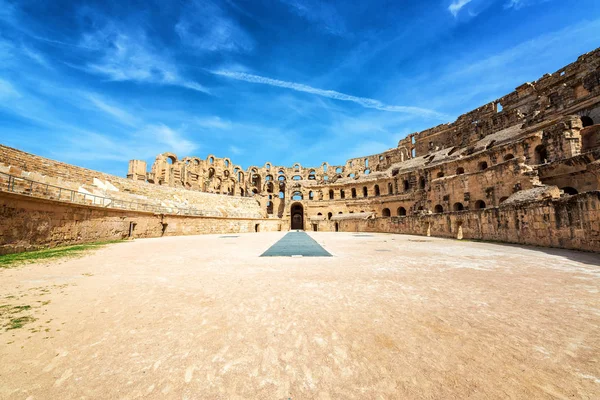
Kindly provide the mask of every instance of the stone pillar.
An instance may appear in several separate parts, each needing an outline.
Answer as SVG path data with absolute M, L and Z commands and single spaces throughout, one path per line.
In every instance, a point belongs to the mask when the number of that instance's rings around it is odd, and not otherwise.
M 142 160 L 129 160 L 127 179 L 146 181 L 147 167 L 147 163 Z

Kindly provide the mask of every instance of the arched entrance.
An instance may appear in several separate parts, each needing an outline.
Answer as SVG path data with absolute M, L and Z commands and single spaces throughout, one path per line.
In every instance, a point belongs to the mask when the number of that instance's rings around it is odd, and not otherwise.
M 296 203 L 291 206 L 291 213 L 290 211 L 291 219 L 291 230 L 304 230 L 304 216 L 303 207 L 300 203 Z

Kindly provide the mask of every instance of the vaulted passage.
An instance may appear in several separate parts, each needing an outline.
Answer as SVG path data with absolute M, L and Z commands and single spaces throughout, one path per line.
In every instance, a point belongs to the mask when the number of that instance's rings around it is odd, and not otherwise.
M 289 232 L 282 238 L 261 255 L 261 257 L 289 257 L 293 256 L 314 257 L 331 257 L 331 254 L 328 252 L 305 232 Z
M 304 228 L 304 214 L 303 207 L 301 204 L 297 203 L 291 206 L 291 229 L 294 230 L 303 230 Z

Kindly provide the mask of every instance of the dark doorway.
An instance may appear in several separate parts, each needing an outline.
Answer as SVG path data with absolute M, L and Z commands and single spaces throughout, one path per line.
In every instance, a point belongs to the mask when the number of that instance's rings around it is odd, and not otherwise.
M 294 230 L 304 230 L 304 221 L 303 206 L 297 203 L 292 205 L 291 210 L 291 229 Z

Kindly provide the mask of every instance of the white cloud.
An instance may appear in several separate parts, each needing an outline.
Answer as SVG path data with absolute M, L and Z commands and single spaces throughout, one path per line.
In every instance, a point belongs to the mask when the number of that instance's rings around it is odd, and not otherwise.
M 226 130 L 231 129 L 232 123 L 217 116 L 212 116 L 214 117 L 197 118 L 195 122 L 200 126 L 205 128 L 214 129 Z
M 550 1 L 552 0 L 509 0 L 505 3 L 504 7 L 507 9 L 513 9 L 518 10 L 524 7 L 530 6 Z
M 335 8 L 330 4 L 317 0 L 280 0 L 291 8 L 293 12 L 311 22 L 315 23 L 326 32 L 337 36 L 341 36 L 347 33 L 344 21 Z
M 449 11 L 456 17 L 459 13 L 463 7 L 470 3 L 473 0 L 453 0 L 453 1 L 448 8 Z
M 350 95 L 331 90 L 325 90 L 311 87 L 303 84 L 279 80 L 241 72 L 218 70 L 212 72 L 213 74 L 233 79 L 249 82 L 290 89 L 295 91 L 309 93 L 337 100 L 353 102 L 367 108 L 377 109 L 383 111 L 396 112 L 416 115 L 426 117 L 431 117 L 443 119 L 447 117 L 433 110 L 416 107 L 391 105 L 385 104 L 378 100 Z
M 221 7 L 210 1 L 202 0 L 198 0 L 190 3 L 183 15 L 175 27 L 175 31 L 179 36 L 184 44 L 205 51 L 224 51 L 247 52 L 251 51 L 254 47 L 254 43 L 250 36 L 241 28 L 239 24 L 227 15 Z
M 113 81 L 130 81 L 179 86 L 205 93 L 210 93 L 208 89 L 196 82 L 190 81 L 181 77 L 175 65 L 152 49 L 143 34 L 126 34 L 113 26 L 109 25 L 103 29 L 83 36 L 81 47 L 96 50 L 100 55 L 99 60 L 87 64 L 84 69 L 89 72 L 105 76 Z
M 16 90 L 10 82 L 0 79 L 0 99 L 7 99 L 13 97 L 21 97 L 20 93 Z
M 233 154 L 234 155 L 239 155 L 243 153 L 243 150 L 238 147 L 232 145 L 232 146 L 229 147 L 229 152 Z
M 116 118 L 120 121 L 130 126 L 134 126 L 138 124 L 137 118 L 132 115 L 123 109 L 114 105 L 109 104 L 103 99 L 98 95 L 90 93 L 86 95 L 87 99 L 95 106 L 102 111 Z
M 194 143 L 183 136 L 182 132 L 173 129 L 163 124 L 156 125 L 148 125 L 141 131 L 138 134 L 148 140 L 165 145 L 164 151 L 171 151 L 179 155 L 190 155 L 198 146 Z

